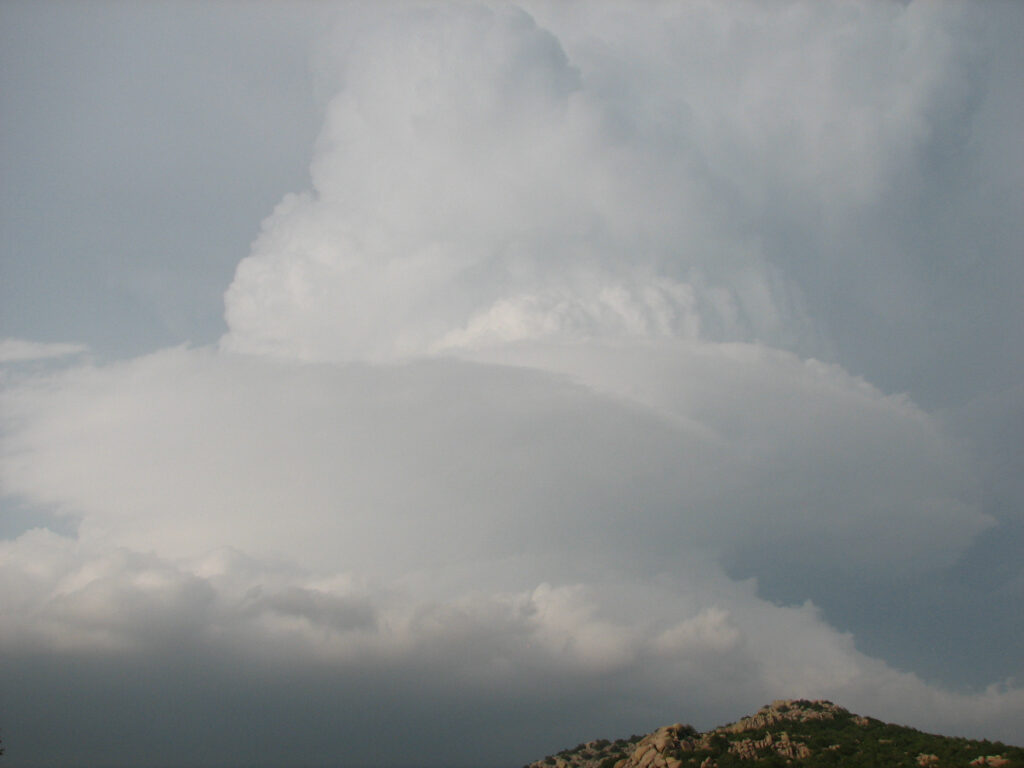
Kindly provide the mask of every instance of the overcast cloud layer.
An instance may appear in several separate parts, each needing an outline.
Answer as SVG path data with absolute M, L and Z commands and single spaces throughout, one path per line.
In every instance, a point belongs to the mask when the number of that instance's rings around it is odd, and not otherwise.
M 207 319 L 213 272 L 161 281 L 175 263 L 138 260 L 167 321 L 143 355 L 91 356 L 72 324 L 55 338 L 52 319 L 3 342 L 0 567 L 0 729 L 16 764 L 180 764 L 515 765 L 591 737 L 627 735 L 679 720 L 710 728 L 780 697 L 827 697 L 855 711 L 936 731 L 1024 742 L 1022 507 L 1022 157 L 1019 147 L 1022 7 L 915 3 L 404 5 L 344 5 L 314 38 L 304 22 L 257 5 L 233 10 L 244 18 L 265 14 L 235 46 L 248 57 L 269 39 L 286 40 L 312 62 L 309 92 L 322 94 L 322 127 L 310 153 L 309 189 L 283 195 L 224 284 L 224 332 L 214 344 Z M 13 276 L 28 270 L 25 227 L 3 254 Z M 194 301 L 193 322 L 166 308 Z M 103 13 L 140 24 L 135 12 L 106 8 Z

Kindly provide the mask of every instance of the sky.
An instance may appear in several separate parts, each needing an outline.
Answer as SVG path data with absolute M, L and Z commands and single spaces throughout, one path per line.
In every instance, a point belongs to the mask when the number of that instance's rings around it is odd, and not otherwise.
M 346 766 L 350 768 L 510 768 L 591 738 L 628 736 L 678 721 L 709 729 L 779 698 L 828 698 L 850 710 L 936 732 L 1024 743 L 1024 257 L 1024 156 L 1018 134 L 1024 119 L 1024 5 L 1008 2 L 690 2 L 356 3 L 6 2 L 0 5 L 0 733 L 10 766 Z

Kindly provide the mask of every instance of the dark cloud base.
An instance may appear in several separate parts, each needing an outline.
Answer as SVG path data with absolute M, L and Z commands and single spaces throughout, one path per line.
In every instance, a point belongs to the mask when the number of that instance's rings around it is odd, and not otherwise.
M 438 690 L 438 681 L 418 681 L 400 673 L 342 672 L 330 667 L 240 662 L 235 654 L 179 649 L 173 654 L 150 657 L 5 653 L 0 669 L 3 697 L 5 757 L 18 766 L 311 766 L 422 768 L 513 768 L 569 739 L 594 739 L 602 733 L 633 733 L 654 727 L 666 714 L 609 697 L 603 680 L 580 689 L 578 682 L 554 676 L 543 689 L 480 698 L 461 690 Z

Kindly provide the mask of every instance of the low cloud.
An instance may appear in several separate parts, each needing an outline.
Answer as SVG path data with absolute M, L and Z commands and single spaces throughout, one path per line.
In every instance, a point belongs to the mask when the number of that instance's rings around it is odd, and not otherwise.
M 5 338 L 0 341 L 0 363 L 9 363 L 40 360 L 65 357 L 82 353 L 87 351 L 87 347 L 79 344 L 35 342 L 21 339 Z
M 851 637 L 831 629 L 812 604 L 782 608 L 757 596 L 756 581 L 733 581 L 718 560 L 755 552 L 754 571 L 781 568 L 856 583 L 937 568 L 990 522 L 964 499 L 958 454 L 924 412 L 836 369 L 751 346 L 589 347 L 521 347 L 517 365 L 446 359 L 390 364 L 300 364 L 180 348 L 117 364 L 72 368 L 22 381 L 4 392 L 5 436 L 2 472 L 7 491 L 80 520 L 76 540 L 36 528 L 0 545 L 5 592 L 2 642 L 12 660 L 46 652 L 65 658 L 130 658 L 144 666 L 195 653 L 200 660 L 229 655 L 238 676 L 281 667 L 280 686 L 322 673 L 343 691 L 355 686 L 410 728 L 436 728 L 436 759 L 470 760 L 422 702 L 463 700 L 496 717 L 509 700 L 540 711 L 571 705 L 590 732 L 652 727 L 667 717 L 711 725 L 777 696 L 830 696 L 854 708 L 932 728 L 1015 738 L 1020 695 L 1014 688 L 975 697 L 943 691 L 858 652 Z M 376 761 L 366 741 L 347 742 L 351 759 Z M 492 753 L 495 762 L 526 759 L 525 744 Z M 171 686 L 191 707 L 197 691 Z M 586 692 L 600 689 L 602 701 L 588 704 Z
M 1 545 L 4 583 L 20 589 L 3 593 L 3 675 L 8 692 L 22 693 L 26 679 L 41 687 L 30 698 L 50 693 L 50 677 L 24 673 L 42 659 L 79 665 L 73 686 L 62 680 L 58 709 L 112 698 L 115 708 L 154 697 L 153 684 L 165 704 L 184 713 L 175 719 L 143 727 L 127 716 L 153 742 L 174 739 L 177 721 L 189 725 L 175 754 L 214 763 L 217 753 L 242 735 L 234 725 L 202 751 L 192 745 L 210 739 L 210 724 L 231 725 L 221 708 L 248 714 L 251 739 L 241 750 L 285 759 L 291 748 L 309 756 L 316 747 L 361 763 L 407 764 L 417 756 L 432 761 L 510 763 L 556 748 L 560 740 L 651 728 L 671 715 L 709 728 L 774 696 L 829 696 L 852 708 L 938 730 L 1014 738 L 1024 706 L 1020 690 L 993 688 L 976 696 L 946 692 L 858 653 L 851 638 L 828 627 L 811 605 L 783 608 L 756 598 L 753 584 L 730 581 L 712 564 L 689 552 L 686 573 L 643 582 L 609 575 L 587 583 L 539 584 L 516 592 L 470 592 L 443 600 L 425 598 L 408 585 L 364 581 L 340 574 L 330 578 L 261 564 L 225 549 L 189 563 L 119 549 L 99 549 L 37 530 Z M 70 738 L 71 718 L 54 717 L 44 735 L 29 728 L 18 736 L 26 741 Z M 104 754 L 114 761 L 152 758 L 130 737 Z M 116 693 L 88 676 L 105 668 L 127 676 Z M 282 735 L 280 717 L 312 741 L 300 747 Z M 376 746 L 392 728 L 411 736 Z M 235 699 L 255 687 L 247 705 Z M 204 679 L 217 686 L 207 694 Z

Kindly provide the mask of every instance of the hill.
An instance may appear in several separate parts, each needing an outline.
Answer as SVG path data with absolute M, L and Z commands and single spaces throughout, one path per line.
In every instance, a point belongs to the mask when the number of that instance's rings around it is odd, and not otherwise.
M 995 742 L 940 736 L 854 714 L 828 701 L 777 701 L 736 722 L 701 733 L 689 725 L 678 724 L 662 727 L 650 734 L 611 741 L 604 739 L 588 742 L 529 764 L 523 768 L 752 768 L 767 767 L 818 768 L 822 766 L 936 768 L 1024 768 L 1024 749 Z

